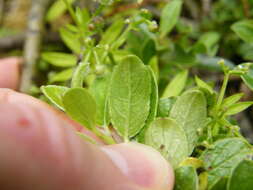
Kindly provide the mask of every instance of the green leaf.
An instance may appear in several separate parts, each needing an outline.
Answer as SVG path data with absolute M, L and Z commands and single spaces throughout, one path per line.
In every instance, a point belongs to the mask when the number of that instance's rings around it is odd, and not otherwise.
M 172 97 L 173 98 L 163 98 L 159 100 L 158 109 L 158 111 L 157 116 L 160 117 L 168 117 L 171 110 L 176 100 L 176 99 Z
M 159 69 L 158 60 L 157 56 L 153 56 L 155 57 L 151 58 L 150 62 L 149 60 L 149 65 L 152 69 L 156 77 L 156 80 L 159 81 Z
M 165 90 L 162 96 L 162 98 L 167 98 L 180 95 L 181 91 L 182 92 L 185 87 L 188 75 L 188 71 L 186 70 L 185 70 L 181 72 L 176 75 L 168 85 Z
M 253 20 L 244 20 L 237 22 L 233 24 L 231 28 L 240 38 L 246 42 L 253 42 Z
M 110 80 L 110 75 L 105 75 L 107 76 L 98 77 L 94 80 L 89 89 L 92 94 L 93 95 L 96 102 L 97 108 L 97 112 L 96 123 L 99 125 L 103 125 L 104 123 L 104 118 L 107 111 L 105 110 L 106 108 L 106 102 L 108 95 L 108 91 Z
M 76 65 L 77 61 L 77 57 L 71 54 L 62 53 L 54 52 L 44 52 L 43 54 L 42 52 L 41 58 L 45 61 L 55 66 L 60 67 L 70 67 Z
M 223 108 L 227 108 L 227 107 L 231 106 L 240 100 L 244 95 L 243 93 L 238 93 L 236 94 L 235 94 L 224 99 L 222 105 Z
M 100 43 L 100 44 L 105 45 L 109 45 L 113 43 L 118 38 L 122 31 L 125 24 L 123 19 L 117 19 L 106 31 L 103 35 L 101 40 Z
M 204 161 L 204 167 L 208 172 L 208 186 L 211 187 L 217 183 L 222 177 L 228 177 L 230 174 L 233 168 L 242 160 L 249 155 L 251 150 L 250 150 L 249 146 L 246 142 L 239 138 L 225 138 L 227 139 L 220 140 L 215 142 L 212 148 L 208 149 L 202 154 L 200 158 Z
M 211 190 L 225 190 L 227 186 L 228 178 L 229 177 L 223 177 L 219 179 L 217 183 L 211 187 Z
M 249 71 L 245 74 L 241 76 L 241 77 L 246 85 L 253 91 L 253 68 L 251 65 Z
M 71 79 L 74 69 L 72 68 L 68 69 L 67 69 L 60 72 L 54 75 L 49 77 L 49 82 L 51 83 L 60 82 L 64 82 L 70 79 Z
M 143 44 L 141 48 L 141 53 L 142 59 L 144 63 L 145 64 L 147 65 L 151 59 L 152 57 L 156 55 L 156 45 L 154 40 L 153 39 L 149 39 L 147 40 L 146 40 Z
M 213 88 L 205 82 L 196 76 L 195 75 L 195 80 L 197 84 L 198 87 L 204 89 L 211 94 L 215 93 L 214 92 Z
M 149 114 L 150 108 L 151 84 L 150 74 L 149 71 L 138 57 L 134 56 L 128 56 L 124 58 L 120 64 L 114 67 L 111 83 L 110 89 L 109 104 L 110 115 L 112 120 L 113 127 L 127 140 L 128 137 L 133 137 L 142 129 Z
M 157 118 L 156 120 L 151 123 L 150 127 L 148 127 L 145 133 L 145 144 L 146 144 L 154 148 L 160 152 L 172 165 L 175 168 L 187 157 L 188 153 L 188 146 L 186 137 L 184 132 L 180 126 L 180 125 L 176 123 L 177 122 L 172 119 L 168 118 Z
M 63 104 L 65 108 L 67 114 L 74 120 L 87 127 L 91 129 L 95 127 L 96 115 L 96 103 L 94 99 L 91 95 L 86 89 L 82 88 L 71 88 L 64 94 L 63 99 Z
M 249 190 L 253 189 L 253 161 L 251 160 L 243 160 L 238 164 L 234 170 L 233 169 L 232 175 L 228 183 L 228 187 L 227 190 Z
M 73 33 L 68 30 L 64 28 L 61 28 L 60 31 L 60 35 L 62 39 L 68 48 L 74 52 L 75 53 L 79 54 L 81 51 L 81 44 L 79 38 L 79 36 L 77 34 Z
M 64 107 L 62 100 L 63 94 L 69 89 L 66 87 L 53 85 L 49 85 L 47 86 L 43 86 L 42 85 L 41 90 L 46 97 L 54 104 L 59 108 L 64 111 L 65 110 Z
M 220 38 L 220 34 L 216 32 L 210 31 L 212 32 L 207 32 L 202 35 L 199 39 L 194 48 L 197 53 L 202 53 L 206 54 L 210 56 L 214 56 L 216 53 L 218 49 L 218 45 L 217 44 Z
M 225 113 L 225 115 L 234 115 L 240 112 L 241 112 L 249 107 L 253 104 L 252 100 L 251 102 L 242 102 L 236 103 L 228 107 Z
M 184 167 L 180 167 L 175 170 L 175 178 L 176 180 L 174 190 L 197 190 L 199 189 L 198 184 L 198 176 L 196 171 L 194 167 L 190 166 L 182 166 Z
M 71 83 L 71 87 L 83 87 L 84 80 L 87 75 L 89 74 L 90 70 L 90 64 L 91 63 L 83 61 L 85 62 L 80 62 L 73 73 L 73 75 Z
M 182 127 L 186 134 L 186 135 L 188 142 L 188 146 L 189 154 L 191 154 L 195 146 L 198 139 L 198 130 L 200 130 L 205 127 L 205 125 L 207 117 L 207 105 L 206 100 L 202 92 L 198 90 L 191 90 L 186 92 L 182 95 L 178 97 L 171 111 L 170 116 L 171 117 L 175 119 Z
M 151 80 L 151 88 L 150 105 L 150 112 L 148 117 L 146 121 L 146 125 L 149 126 L 150 123 L 153 122 L 157 115 L 158 101 L 159 100 L 158 93 L 158 85 L 156 80 L 155 75 L 153 71 L 150 67 L 147 67 L 149 71 Z
M 59 0 L 55 1 L 48 11 L 46 15 L 46 19 L 49 23 L 50 22 L 57 19 L 58 18 L 64 14 L 64 13 L 67 9 L 66 5 L 63 0 Z M 71 4 L 76 0 L 68 0 L 68 3 Z
M 165 37 L 173 28 L 176 24 L 180 15 L 181 10 L 182 6 L 182 1 L 180 0 L 171 0 L 164 8 L 162 11 L 161 16 L 160 32 L 161 37 Z

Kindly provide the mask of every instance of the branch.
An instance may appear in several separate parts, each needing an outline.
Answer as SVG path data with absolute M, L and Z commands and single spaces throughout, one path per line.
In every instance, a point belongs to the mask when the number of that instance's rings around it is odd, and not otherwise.
M 35 70 L 35 66 L 37 61 L 39 57 L 42 34 L 44 23 L 44 16 L 46 12 L 47 7 L 48 7 L 52 0 L 32 0 L 31 10 L 30 10 L 26 35 L 24 49 L 24 65 L 22 71 L 21 85 L 20 90 L 23 92 L 28 92 L 32 84 L 32 82 L 34 78 Z
M 203 14 L 204 16 L 208 16 L 211 10 L 211 0 L 202 0 L 202 6 Z
M 2 24 L 3 17 L 4 13 L 4 7 L 5 3 L 4 5 L 5 1 L 4 0 L 0 0 L 0 24 Z
M 25 43 L 26 35 L 25 33 L 21 33 L 13 35 L 12 35 L 0 38 L 0 51 L 6 52 L 13 49 L 21 49 Z M 43 41 L 46 43 L 56 43 L 61 42 L 59 34 L 56 32 L 47 32 L 47 33 L 43 35 Z

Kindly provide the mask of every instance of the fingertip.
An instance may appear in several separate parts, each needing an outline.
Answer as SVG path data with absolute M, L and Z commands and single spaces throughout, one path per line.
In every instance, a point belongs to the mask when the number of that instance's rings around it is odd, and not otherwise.
M 113 161 L 118 168 L 127 176 L 138 185 L 144 188 L 150 189 L 161 190 L 169 190 L 173 189 L 174 183 L 174 173 L 172 168 L 168 162 L 163 158 L 159 152 L 148 146 L 142 144 L 134 143 L 125 143 L 121 144 L 113 145 L 103 147 L 102 149 Z
M 20 67 L 22 60 L 21 58 L 15 57 L 11 57 L 13 58 L 8 58 L 0 59 L 0 88 L 8 88 L 12 89 L 17 90 L 19 86 L 20 74 Z

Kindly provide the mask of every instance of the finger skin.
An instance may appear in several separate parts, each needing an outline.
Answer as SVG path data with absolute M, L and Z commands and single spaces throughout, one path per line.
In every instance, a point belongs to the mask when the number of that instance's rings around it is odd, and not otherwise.
M 17 90 L 19 86 L 20 72 L 20 67 L 22 60 L 21 58 L 13 57 L 11 58 L 0 59 L 0 88 L 8 88 L 12 89 Z
M 68 123 L 69 126 L 74 128 L 74 129 L 87 135 L 91 137 L 97 141 L 99 145 L 100 144 L 102 145 L 105 143 L 98 138 L 92 133 L 84 127 L 70 119 L 64 114 L 58 110 L 57 110 L 45 103 L 37 99 L 32 97 L 25 94 L 19 93 L 9 89 L 5 88 L 0 89 L 0 103 L 5 102 L 7 102 L 15 104 L 24 103 L 24 101 L 27 105 L 35 107 L 39 109 L 50 110 L 55 115 L 63 120 Z
M 7 190 L 11 190 L 15 189 L 22 190 L 52 190 L 108 190 L 168 190 L 172 189 L 174 178 L 172 170 L 157 152 L 141 145 L 133 144 L 124 144 L 100 147 L 84 142 L 75 135 L 74 127 L 53 109 L 50 108 L 45 104 L 28 96 L 19 94 L 12 91 L 0 90 L 0 185 L 0 189 Z

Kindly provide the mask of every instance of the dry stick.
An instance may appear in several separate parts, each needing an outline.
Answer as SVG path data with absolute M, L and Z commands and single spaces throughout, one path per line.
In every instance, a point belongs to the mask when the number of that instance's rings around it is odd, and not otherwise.
M 2 37 L 0 39 L 0 51 L 6 52 L 12 49 L 21 49 L 25 41 L 26 37 L 26 33 L 25 32 L 23 33 L 24 32 L 8 36 Z M 42 36 L 44 42 L 47 43 L 54 43 L 61 42 L 59 34 L 56 32 L 50 32 L 46 31 L 48 32 Z
M 202 0 L 202 6 L 203 14 L 204 16 L 208 16 L 211 10 L 211 2 L 212 4 L 211 0 Z
M 5 4 L 4 0 L 0 0 L 0 24 L 2 24 L 4 12 L 4 2 Z
M 51 2 L 53 0 L 32 0 L 31 10 L 30 10 L 28 22 L 28 29 L 27 29 L 25 42 L 24 49 L 24 62 L 25 64 L 23 66 L 21 84 L 20 91 L 24 92 L 28 92 L 32 84 L 33 79 L 35 72 L 35 66 L 37 61 L 39 57 L 41 41 L 44 22 L 44 16 L 47 8 Z

